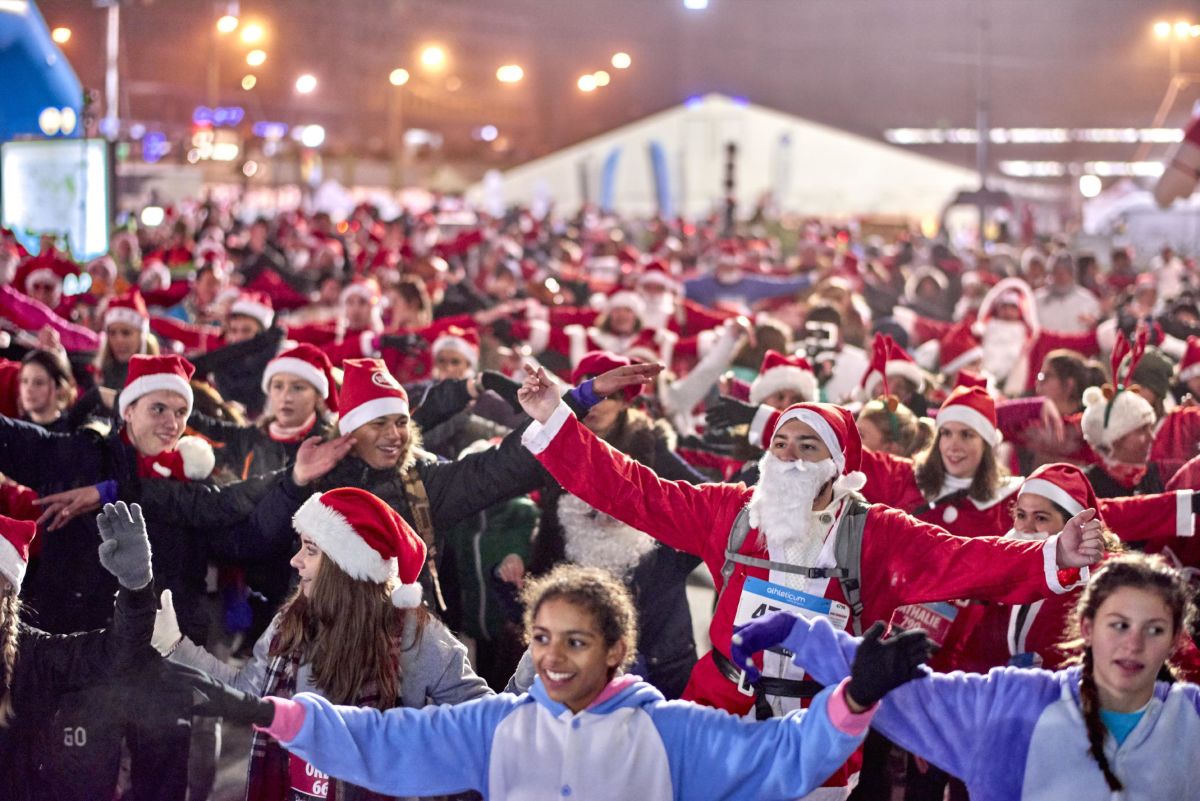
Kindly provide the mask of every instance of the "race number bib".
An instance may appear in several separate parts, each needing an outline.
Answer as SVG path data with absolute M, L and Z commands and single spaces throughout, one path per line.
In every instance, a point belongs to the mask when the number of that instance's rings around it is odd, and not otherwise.
M 953 623 L 961 608 L 955 602 L 934 602 L 930 603 L 908 605 L 896 608 L 888 625 L 908 630 L 919 629 L 925 632 L 938 648 L 945 644 Z
M 808 618 L 822 616 L 827 618 L 835 628 L 845 630 L 851 612 L 846 604 L 817 596 L 754 577 L 746 577 L 734 621 L 735 626 L 742 625 L 771 612 L 782 610 Z
M 329 776 L 317 770 L 309 763 L 293 754 L 289 754 L 289 776 L 292 801 L 309 801 L 313 799 L 332 799 L 334 794 L 331 790 L 331 780 Z

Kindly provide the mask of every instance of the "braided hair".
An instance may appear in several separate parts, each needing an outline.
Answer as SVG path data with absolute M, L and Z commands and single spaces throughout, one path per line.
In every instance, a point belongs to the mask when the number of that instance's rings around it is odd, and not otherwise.
M 0 684 L 0 728 L 6 727 L 13 716 L 12 690 L 17 656 L 19 617 L 21 602 L 15 590 L 10 588 L 0 598 L 0 671 L 2 671 L 2 684 Z
M 1174 634 L 1186 631 L 1195 612 L 1188 583 L 1181 573 L 1167 565 L 1161 558 L 1139 553 L 1130 553 L 1112 557 L 1093 575 L 1075 607 L 1070 628 L 1071 641 L 1065 647 L 1074 647 L 1077 653 L 1071 661 L 1081 664 L 1080 698 L 1089 744 L 1089 752 L 1102 772 L 1110 789 L 1115 792 L 1123 790 L 1123 784 L 1113 771 L 1104 752 L 1104 745 L 1107 731 L 1100 717 L 1101 706 L 1095 676 L 1092 650 L 1082 638 L 1082 620 L 1094 621 L 1099 607 L 1120 588 L 1131 587 L 1159 595 L 1170 611 Z M 1175 679 L 1168 664 L 1164 663 L 1159 673 L 1159 680 L 1171 682 Z

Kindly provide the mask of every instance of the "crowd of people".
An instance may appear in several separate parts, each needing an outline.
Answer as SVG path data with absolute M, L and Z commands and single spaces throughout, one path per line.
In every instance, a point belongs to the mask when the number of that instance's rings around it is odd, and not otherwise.
M 902 229 L 886 240 L 825 220 L 630 220 L 587 207 L 569 218 L 516 209 L 500 219 L 448 207 L 387 219 L 365 204 L 343 220 L 295 211 L 247 221 L 236 209 L 203 202 L 170 209 L 162 226 L 118 231 L 107 256 L 79 265 L 49 236 L 35 253 L 0 231 L 0 744 L 9 799 L 209 799 L 225 726 L 254 726 L 244 796 L 255 801 L 429 797 L 943 799 L 1102 797 L 1182 799 L 1200 791 L 1200 650 L 1194 604 L 1199 581 L 1200 268 L 1174 251 L 1082 253 L 1056 237 L 965 251 Z M 715 587 L 707 653 L 697 648 L 687 586 L 700 575 Z

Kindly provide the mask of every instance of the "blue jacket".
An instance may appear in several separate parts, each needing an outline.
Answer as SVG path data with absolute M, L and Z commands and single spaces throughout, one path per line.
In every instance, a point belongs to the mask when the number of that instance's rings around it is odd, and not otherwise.
M 833 687 L 818 695 L 810 709 L 759 723 L 685 702 L 667 702 L 655 688 L 633 677 L 615 679 L 596 704 L 577 714 L 549 698 L 539 679 L 527 695 L 502 694 L 454 706 L 379 710 L 336 706 L 313 694 L 296 695 L 305 715 L 294 738 L 282 744 L 323 772 L 384 794 L 426 796 L 476 789 L 492 801 L 578 797 L 596 801 L 687 799 L 795 799 L 815 789 L 853 753 L 866 731 L 851 735 L 835 726 L 827 714 Z
M 985 675 L 961 673 L 938 674 L 900 686 L 885 697 L 871 725 L 899 745 L 965 781 L 973 801 L 1051 801 L 1119 798 L 1123 801 L 1200 799 L 1200 686 L 1183 683 L 1158 683 L 1140 721 L 1120 746 L 1109 733 L 1104 748 L 1111 768 L 1126 787 L 1122 794 L 1112 794 L 1095 760 L 1091 756 L 1079 699 L 1079 667 L 1056 671 L 997 667 Z M 783 644 L 818 682 L 829 684 L 848 676 L 859 641 L 821 619 L 799 619 Z

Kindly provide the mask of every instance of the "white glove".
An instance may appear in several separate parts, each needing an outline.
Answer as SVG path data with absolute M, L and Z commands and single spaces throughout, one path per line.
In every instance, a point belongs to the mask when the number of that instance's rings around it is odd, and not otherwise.
M 179 644 L 182 638 L 173 604 L 172 594 L 170 590 L 164 590 L 160 597 L 160 607 L 156 612 L 151 644 L 163 657 L 169 656 Z

